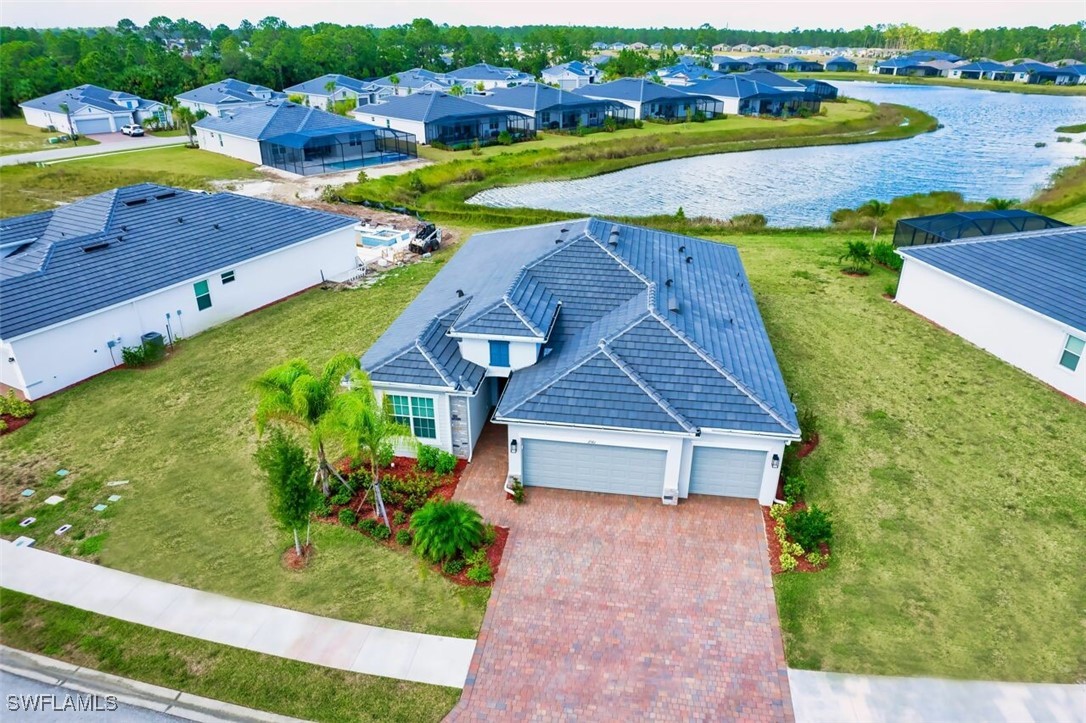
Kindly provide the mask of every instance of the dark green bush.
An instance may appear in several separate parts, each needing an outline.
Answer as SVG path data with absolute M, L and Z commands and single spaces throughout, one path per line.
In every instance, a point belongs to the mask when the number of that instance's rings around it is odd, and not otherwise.
M 122 358 L 125 365 L 129 367 L 138 367 L 146 365 L 151 361 L 144 346 L 140 345 L 141 346 L 125 347 L 122 348 Z
M 379 521 L 375 520 L 376 525 L 367 530 L 368 534 L 376 540 L 383 541 L 390 539 L 392 533 L 390 528 Z
M 816 414 L 809 408 L 805 407 L 799 411 L 799 421 L 802 437 L 802 441 L 807 442 L 811 441 L 818 433 L 819 420 Z
M 457 458 L 453 454 L 429 445 L 419 445 L 417 452 L 417 468 L 424 471 L 432 471 L 443 476 L 450 473 L 456 468 Z
M 766 227 L 767 223 L 767 218 L 762 214 L 739 214 L 731 218 L 729 223 L 733 226 L 743 228 L 749 228 L 753 229 Z
M 479 564 L 470 567 L 466 575 L 469 580 L 476 583 L 488 583 L 492 581 L 494 576 L 493 571 L 488 561 L 484 561 Z
M 508 146 L 513 144 L 514 140 L 512 135 L 508 130 L 500 132 L 497 139 L 499 144 Z
M 346 505 L 350 502 L 353 496 L 352 492 L 344 486 L 341 485 L 338 491 L 330 497 L 331 504 L 338 506 Z
M 445 562 L 442 566 L 442 571 L 447 575 L 455 575 L 461 572 L 465 566 L 464 560 L 459 558 L 454 558 Z
M 497 535 L 497 531 L 495 526 L 487 523 L 484 527 L 482 544 L 485 546 L 490 546 L 496 541 Z
M 409 531 L 405 529 L 401 529 L 396 534 L 396 542 L 403 546 L 410 546 L 412 543 L 412 537 Z
M 393 515 L 392 520 L 394 524 L 399 525 L 405 524 L 408 520 L 407 514 L 401 510 L 397 510 Z
M 900 270 L 903 264 L 903 260 L 895 251 L 893 244 L 888 242 L 878 242 L 873 245 L 871 249 L 871 255 L 874 261 L 895 270 Z
M 806 551 L 817 551 L 820 543 L 829 543 L 832 538 L 832 522 L 826 512 L 814 505 L 812 505 L 806 509 L 797 511 L 790 514 L 785 518 L 785 527 L 790 537 Z
M 785 500 L 790 504 L 794 504 L 805 496 L 807 488 L 807 481 L 801 477 L 787 477 L 783 488 Z
M 410 526 L 414 536 L 414 547 L 419 554 L 435 562 L 447 560 L 456 556 L 466 554 L 480 546 L 483 538 L 483 523 L 479 512 L 466 503 L 436 499 L 428 502 L 412 517 Z
M 354 526 L 357 521 L 357 515 L 354 510 L 348 509 L 341 509 L 338 515 L 339 522 L 346 526 Z

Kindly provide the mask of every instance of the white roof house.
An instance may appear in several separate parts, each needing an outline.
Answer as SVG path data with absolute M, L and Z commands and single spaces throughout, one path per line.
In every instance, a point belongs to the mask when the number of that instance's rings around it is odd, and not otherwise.
M 169 116 L 167 107 L 161 102 L 143 99 L 133 94 L 111 90 L 88 84 L 60 91 L 19 104 L 28 125 L 43 128 L 54 127 L 60 132 L 86 135 L 116 132 L 123 126 L 133 123 L 139 124 L 151 118 L 166 121 Z
M 202 111 L 215 118 L 228 110 L 265 104 L 270 101 L 286 99 L 286 94 L 260 85 L 248 83 L 231 78 L 222 81 L 205 85 L 176 96 L 180 106 L 187 108 L 195 113 Z
M 593 64 L 580 61 L 573 61 L 545 68 L 541 74 L 543 82 L 555 85 L 563 90 L 572 90 L 598 81 L 602 74 L 600 70 Z

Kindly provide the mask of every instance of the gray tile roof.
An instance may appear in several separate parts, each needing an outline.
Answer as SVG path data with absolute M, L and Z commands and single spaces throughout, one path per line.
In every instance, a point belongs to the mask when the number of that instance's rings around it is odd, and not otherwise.
M 509 67 L 499 67 L 484 63 L 480 63 L 448 72 L 446 76 L 455 81 L 463 83 L 468 82 L 492 81 L 503 82 L 507 81 L 516 82 L 528 82 L 534 80 L 533 76 Z
M 897 249 L 902 256 L 920 261 L 1011 301 L 1086 333 L 1086 226 L 992 236 Z
M 227 78 L 222 81 L 205 85 L 178 95 L 177 99 L 209 105 L 228 107 L 235 105 L 250 104 L 268 100 L 280 100 L 286 98 L 286 94 L 260 85 L 248 83 L 231 78 Z
M 542 71 L 541 75 L 546 76 L 559 76 L 567 72 L 577 75 L 587 77 L 598 74 L 598 69 L 592 64 L 579 61 L 570 61 L 570 62 L 558 64 L 547 68 Z
M 673 99 L 687 99 L 692 96 L 673 87 L 667 86 L 644 79 L 623 78 L 606 83 L 587 85 L 570 92 L 586 97 L 622 101 L 641 102 L 641 103 Z
M 333 92 L 344 89 L 357 93 L 367 93 L 374 89 L 375 85 L 371 82 L 364 81 L 340 74 L 327 74 L 286 88 L 284 92 L 290 94 L 294 93 L 321 96 L 329 96 L 330 92 L 326 89 L 329 82 L 336 83 Z
M 421 91 L 407 96 L 392 97 L 382 103 L 363 106 L 356 111 L 359 115 L 386 117 L 422 122 L 431 122 L 446 118 L 495 116 L 504 112 L 442 92 L 430 91 Z
M 70 112 L 75 113 L 87 107 L 112 113 L 130 113 L 134 110 L 118 104 L 116 100 L 138 100 L 137 109 L 143 110 L 163 104 L 155 101 L 141 99 L 130 93 L 111 90 L 88 84 L 84 84 L 71 89 L 60 91 L 21 103 L 19 107 L 25 107 L 63 114 L 61 104 L 67 103 Z
M 227 193 L 203 194 L 151 184 L 139 184 L 88 197 L 50 212 L 0 220 L 0 300 L 0 337 L 9 339 L 147 294 L 356 223 L 350 218 Z M 26 240 L 10 249 L 8 241 Z
M 226 111 L 220 117 L 208 116 L 195 123 L 194 127 L 206 129 L 255 140 L 264 140 L 290 133 L 306 133 L 324 130 L 339 132 L 356 127 L 358 131 L 373 130 L 374 126 L 349 118 L 314 108 L 310 108 L 286 101 L 276 101 L 261 105 L 244 107 Z
M 524 330 L 550 317 L 554 321 L 538 363 L 512 374 L 495 415 L 497 420 L 573 424 L 694 434 L 700 427 L 796 436 L 799 424 L 735 247 L 593 218 L 474 235 L 361 360 L 376 382 L 420 384 L 449 390 L 474 389 L 486 370 L 463 361 L 455 347 L 433 333 L 434 313 L 441 313 L 450 335 L 467 330 L 482 334 L 531 336 Z M 430 360 L 437 359 L 440 373 L 434 374 Z
M 397 73 L 374 80 L 373 84 L 379 87 L 390 88 L 403 88 L 418 89 L 433 85 L 443 88 L 450 88 L 455 83 L 444 76 L 425 69 L 417 68 Z M 394 76 L 397 82 L 392 83 Z
M 490 91 L 484 95 L 468 95 L 465 99 L 476 103 L 498 108 L 510 109 L 530 114 L 555 109 L 579 109 L 606 108 L 612 105 L 619 106 L 606 100 L 597 100 L 542 84 L 531 82 L 509 88 L 501 88 Z
M 793 91 L 787 91 L 757 81 L 742 74 L 731 74 L 712 79 L 696 81 L 682 88 L 682 91 L 720 98 L 739 98 L 777 96 L 795 97 L 797 93 Z

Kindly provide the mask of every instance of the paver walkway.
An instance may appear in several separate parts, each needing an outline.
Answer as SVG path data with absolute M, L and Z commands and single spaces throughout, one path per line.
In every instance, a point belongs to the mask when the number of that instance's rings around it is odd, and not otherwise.
M 506 501 L 500 487 L 506 472 L 504 428 L 488 428 L 459 486 L 456 496 L 477 506 L 486 518 L 512 529 L 484 622 L 464 693 L 450 720 L 699 720 L 792 721 L 786 665 L 777 620 L 761 514 L 755 501 L 701 498 L 670 508 L 653 499 L 529 488 L 523 507 Z
M 67 146 L 23 153 L 0 156 L 0 166 L 4 166 L 28 163 L 48 162 L 81 157 L 128 151 L 143 150 L 184 144 L 188 142 L 188 138 L 184 136 L 154 137 L 147 136 L 134 138 L 117 134 L 121 138 L 115 139 L 111 137 L 97 145 L 89 146 Z
M 327 618 L 209 593 L 151 579 L 3 541 L 0 545 L 0 586 L 9 589 L 108 616 L 204 640 L 341 670 L 451 687 L 463 687 L 476 641 L 394 630 Z
M 789 670 L 793 703 L 797 723 L 893 723 L 899 721 L 945 721 L 957 723 L 1021 723 L 1038 722 L 1083 723 L 1086 719 L 1086 685 L 1031 684 L 857 675 L 798 670 Z

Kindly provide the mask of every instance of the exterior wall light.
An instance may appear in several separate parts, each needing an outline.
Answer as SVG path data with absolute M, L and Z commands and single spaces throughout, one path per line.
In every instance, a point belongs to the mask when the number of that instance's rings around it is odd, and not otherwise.
M 780 464 L 780 458 L 778 454 L 774 454 L 772 458 L 772 468 L 775 469 L 779 468 Z
M 518 443 L 516 439 L 510 441 L 510 454 L 516 454 L 518 450 Z

